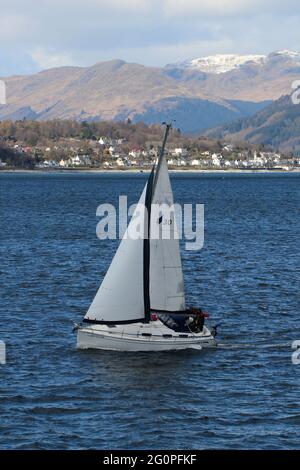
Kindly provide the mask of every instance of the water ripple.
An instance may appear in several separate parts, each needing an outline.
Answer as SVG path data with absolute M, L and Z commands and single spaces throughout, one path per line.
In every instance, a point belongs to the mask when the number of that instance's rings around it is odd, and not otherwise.
M 200 252 L 183 251 L 185 282 L 189 302 L 200 304 L 211 313 L 211 323 L 221 323 L 218 349 L 204 352 L 187 351 L 155 354 L 117 353 L 105 351 L 76 351 L 71 322 L 81 320 L 109 264 L 116 246 L 116 242 L 98 241 L 95 236 L 96 208 L 102 202 L 116 203 L 119 194 L 130 194 L 130 203 L 135 202 L 145 182 L 145 175 L 43 174 L 10 174 L 0 173 L 0 189 L 2 198 L 1 257 L 1 324 L 0 339 L 7 343 L 7 364 L 0 367 L 0 447 L 4 449 L 42 449 L 151 448 L 299 449 L 298 433 L 300 418 L 298 367 L 291 363 L 292 341 L 300 339 L 298 282 L 299 276 L 298 248 L 300 232 L 298 175 L 224 175 L 177 175 L 172 177 L 176 200 L 185 203 L 205 203 L 205 246 Z

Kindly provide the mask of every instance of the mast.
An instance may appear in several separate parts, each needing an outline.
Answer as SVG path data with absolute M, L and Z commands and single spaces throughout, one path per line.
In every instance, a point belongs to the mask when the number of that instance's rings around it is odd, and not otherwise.
M 153 192 L 154 166 L 148 180 L 145 199 L 145 206 L 146 210 L 145 225 L 146 230 L 144 232 L 143 257 L 143 275 L 144 297 L 145 319 L 145 323 L 149 323 L 151 318 L 150 293 L 150 228 L 151 212 L 151 208 Z
M 161 148 L 157 166 L 156 171 L 155 177 L 153 185 L 153 193 L 154 191 L 157 183 L 159 172 L 161 167 L 164 154 L 165 150 L 165 148 L 169 132 L 172 127 L 172 125 L 173 124 L 164 122 L 161 124 L 165 125 L 165 131 L 163 139 L 162 147 Z

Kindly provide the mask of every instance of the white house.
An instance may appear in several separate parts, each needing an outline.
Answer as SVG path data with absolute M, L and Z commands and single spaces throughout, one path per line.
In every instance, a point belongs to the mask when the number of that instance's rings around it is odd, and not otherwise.
M 174 156 L 178 156 L 179 158 L 179 156 L 183 157 L 187 156 L 187 149 L 183 148 L 176 148 L 170 153 Z
M 220 156 L 214 153 L 212 156 L 212 164 L 215 166 L 220 167 L 221 165 L 221 160 Z
M 254 150 L 253 158 L 254 159 L 249 162 L 255 166 L 262 166 L 266 163 L 267 159 L 261 154 L 260 155 L 255 151 Z
M 136 158 L 140 158 L 142 154 L 141 150 L 137 149 L 133 149 L 127 154 L 131 157 Z
M 98 142 L 100 145 L 106 145 L 108 140 L 107 137 L 103 137 L 105 136 L 101 137 L 100 138 Z
M 234 147 L 233 146 L 232 144 L 226 144 L 223 146 L 223 150 L 228 151 L 232 151 Z
M 70 157 L 70 158 L 66 163 L 72 166 L 91 165 L 91 160 L 89 155 L 77 155 L 74 157 Z
M 111 145 L 108 150 L 110 155 L 113 156 L 114 155 L 116 150 L 114 146 Z
M 76 157 L 71 157 L 70 160 L 71 165 L 76 166 L 82 165 L 82 162 L 80 157 L 79 156 L 79 155 L 74 156 Z
M 59 166 L 57 162 L 53 160 L 44 160 L 44 161 L 36 165 L 37 167 L 42 168 L 57 167 Z

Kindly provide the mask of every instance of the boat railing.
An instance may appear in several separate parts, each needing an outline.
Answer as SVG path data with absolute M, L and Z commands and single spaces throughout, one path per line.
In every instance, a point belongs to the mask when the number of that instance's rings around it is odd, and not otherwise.
M 127 332 L 123 329 L 118 333 L 111 331 L 103 330 L 99 330 L 98 329 L 99 333 L 103 333 L 111 335 L 116 335 L 121 338 L 126 337 L 136 337 L 134 338 L 143 337 L 144 339 L 149 338 L 147 339 L 154 338 L 160 338 L 169 339 L 175 341 L 186 339 L 196 338 L 194 334 L 185 334 L 181 333 L 173 335 L 174 334 L 158 334 L 146 332 L 139 330 L 135 333 L 129 333 Z M 211 335 L 205 335 L 205 334 L 201 337 L 204 338 L 209 336 Z

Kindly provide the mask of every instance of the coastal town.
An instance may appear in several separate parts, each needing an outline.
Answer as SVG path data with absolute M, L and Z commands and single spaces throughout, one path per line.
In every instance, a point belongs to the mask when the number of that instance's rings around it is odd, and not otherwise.
M 42 136 L 28 130 L 29 123 L 22 123 L 22 132 L 17 132 L 7 128 L 7 132 L 2 133 L 0 143 L 0 170 L 17 168 L 43 170 L 72 170 L 76 169 L 113 170 L 145 170 L 150 169 L 157 159 L 160 151 L 160 136 L 161 130 L 158 125 L 151 127 L 127 124 L 122 124 L 121 129 L 109 129 L 106 135 L 97 136 L 94 132 L 89 132 L 91 125 L 81 126 L 72 136 L 70 131 L 59 132 L 54 136 L 50 133 L 44 138 L 45 131 L 42 124 Z M 168 165 L 171 170 L 269 170 L 288 171 L 300 169 L 300 159 L 299 155 L 277 151 L 260 145 L 238 144 L 227 142 L 214 141 L 205 137 L 192 137 L 182 136 L 179 130 L 175 130 L 166 151 Z M 120 134 L 123 128 L 124 135 Z

